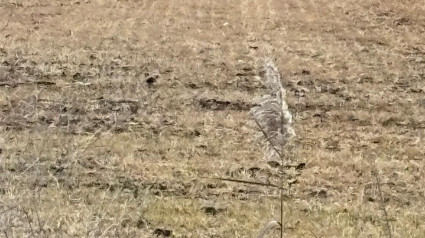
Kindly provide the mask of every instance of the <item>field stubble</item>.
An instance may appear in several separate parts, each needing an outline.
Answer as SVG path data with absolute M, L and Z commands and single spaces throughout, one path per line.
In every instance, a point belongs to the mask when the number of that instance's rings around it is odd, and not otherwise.
M 99 237 L 150 237 L 154 236 L 195 237 L 254 237 L 265 223 L 278 217 L 278 192 L 271 188 L 213 180 L 214 176 L 265 182 L 276 179 L 276 173 L 263 159 L 263 146 L 258 139 L 258 129 L 248 113 L 254 96 L 262 94 L 261 62 L 263 57 L 273 57 L 283 76 L 297 136 L 293 156 L 295 165 L 306 165 L 293 169 L 292 192 L 285 202 L 285 236 L 290 237 L 387 237 L 387 219 L 393 237 L 422 237 L 425 231 L 424 151 L 425 121 L 425 9 L 421 1 L 280 1 L 276 0 L 208 1 L 111 1 L 5 1 L 0 3 L 0 237 Z M 381 183 L 380 190 L 376 185 L 376 175 Z

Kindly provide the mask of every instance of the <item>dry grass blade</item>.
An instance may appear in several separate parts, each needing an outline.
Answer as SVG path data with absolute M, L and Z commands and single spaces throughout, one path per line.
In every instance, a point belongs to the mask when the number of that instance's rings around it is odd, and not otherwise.
M 278 223 L 280 222 L 274 221 L 270 221 L 270 223 L 269 221 L 263 229 L 262 229 L 260 233 L 257 237 L 258 238 L 264 238 L 268 231 L 273 228 L 277 226 L 280 226 L 281 228 L 281 224 Z M 281 229 L 283 229 L 282 227 Z
M 2 32 L 8 27 L 10 20 L 11 15 L 12 17 L 13 12 L 13 8 L 11 8 L 10 13 L 7 19 L 7 21 L 4 26 L 0 29 L 0 32 Z
M 389 238 L 392 238 L 391 226 L 390 226 L 388 213 L 385 207 L 383 193 L 382 194 L 381 183 L 380 178 L 379 178 L 377 169 L 376 168 L 376 163 L 374 159 L 373 161 L 373 168 L 372 173 L 376 181 L 376 185 L 378 190 L 378 194 L 379 194 L 381 208 L 384 214 L 385 220 L 385 229 L 387 234 Z
M 27 221 L 29 225 L 32 236 L 35 237 L 34 232 L 32 225 L 31 219 L 27 210 L 24 209 L 22 210 L 25 215 L 27 219 Z

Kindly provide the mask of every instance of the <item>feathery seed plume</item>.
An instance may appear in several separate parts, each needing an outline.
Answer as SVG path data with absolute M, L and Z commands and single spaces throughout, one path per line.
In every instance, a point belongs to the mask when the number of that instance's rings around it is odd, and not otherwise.
M 292 116 L 285 101 L 286 91 L 283 86 L 281 78 L 277 68 L 274 63 L 269 57 L 264 60 L 264 68 L 263 72 L 266 80 L 265 84 L 267 88 L 267 93 L 261 97 L 254 100 L 255 106 L 251 110 L 252 115 L 266 137 L 269 143 L 268 153 L 270 159 L 277 159 L 276 156 L 282 156 L 284 147 L 290 139 L 294 137 L 295 133 L 292 127 Z

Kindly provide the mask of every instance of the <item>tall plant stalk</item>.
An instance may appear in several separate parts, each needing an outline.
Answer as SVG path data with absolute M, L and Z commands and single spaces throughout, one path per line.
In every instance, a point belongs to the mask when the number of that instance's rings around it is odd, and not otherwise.
M 280 227 L 280 237 L 283 238 L 283 230 L 284 196 L 283 192 L 284 180 L 284 166 L 286 158 L 284 154 L 286 146 L 291 139 L 296 135 L 292 127 L 292 115 L 285 100 L 286 92 L 285 88 L 283 86 L 281 78 L 277 68 L 274 63 L 269 57 L 264 60 L 264 68 L 263 72 L 266 80 L 265 84 L 267 91 L 264 95 L 254 101 L 256 106 L 252 108 L 251 112 L 258 126 L 262 132 L 268 143 L 266 154 L 267 161 L 268 160 L 280 161 Z M 269 228 L 271 227 L 267 226 L 267 230 L 263 230 L 259 237 L 263 237 Z

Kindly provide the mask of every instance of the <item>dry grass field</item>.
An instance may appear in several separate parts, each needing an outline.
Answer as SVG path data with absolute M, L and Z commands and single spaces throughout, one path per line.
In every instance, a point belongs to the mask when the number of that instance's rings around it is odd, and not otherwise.
M 264 145 L 258 129 L 249 112 L 254 97 L 263 94 L 262 58 L 274 58 L 284 80 L 289 107 L 294 116 L 295 138 L 286 180 L 292 187 L 285 197 L 284 216 L 285 237 L 425 237 L 425 3 L 421 0 L 317 0 L 217 0 L 85 0 L 63 1 L 39 0 L 0 0 L 0 237 L 255 237 L 267 221 L 279 218 L 279 195 L 274 188 L 218 180 L 214 177 L 263 182 L 276 179 L 274 168 L 264 160 Z M 275 229 L 269 237 L 279 237 Z

